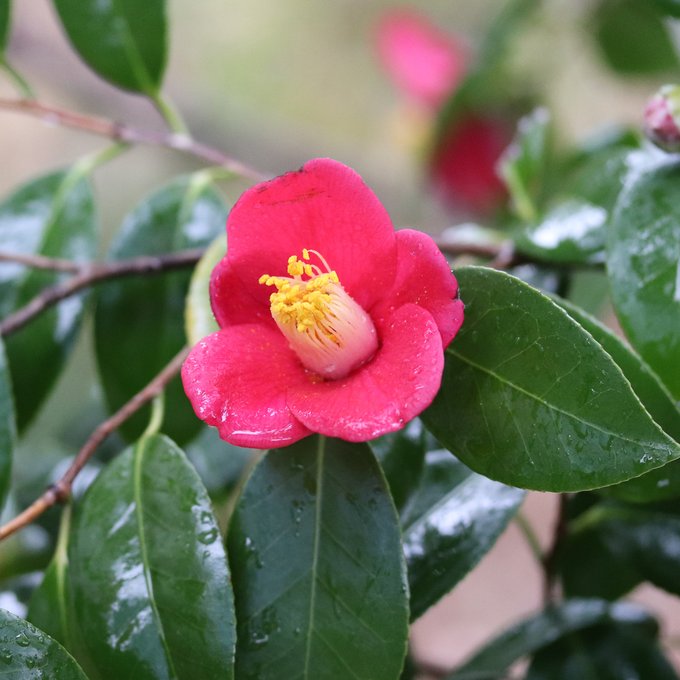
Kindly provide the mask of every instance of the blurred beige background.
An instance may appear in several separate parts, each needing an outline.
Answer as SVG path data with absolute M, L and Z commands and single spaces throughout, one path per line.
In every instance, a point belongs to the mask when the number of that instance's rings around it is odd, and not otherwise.
M 373 43 L 375 22 L 384 10 L 397 5 L 386 0 L 337 0 L 333 2 L 250 0 L 170 1 L 170 52 L 165 89 L 181 111 L 196 137 L 270 174 L 296 167 L 313 156 L 332 156 L 355 167 L 377 192 L 399 226 L 414 225 L 435 233 L 453 222 L 424 192 L 417 158 L 401 143 L 396 121 L 400 100 L 377 63 Z M 644 102 L 660 82 L 616 80 L 596 59 L 593 46 L 581 30 L 588 2 L 581 0 L 552 0 L 527 30 L 512 56 L 516 67 L 554 112 L 563 141 L 574 141 L 603 125 L 615 122 L 638 124 Z M 414 624 L 413 639 L 417 657 L 435 665 L 449 666 L 461 660 L 490 635 L 539 606 L 541 581 L 536 563 L 515 525 L 511 526 L 494 549 L 454 592 Z M 161 119 L 143 98 L 119 92 L 91 74 L 68 47 L 47 0 L 16 0 L 9 58 L 46 103 L 120 120 L 142 129 L 162 129 Z M 35 174 L 72 162 L 85 153 L 105 146 L 105 141 L 77 132 L 47 127 L 31 118 L 0 111 L 0 191 L 3 195 Z M 102 253 L 126 212 L 147 192 L 177 173 L 197 168 L 195 161 L 169 151 L 140 147 L 97 171 L 96 180 L 102 230 Z M 84 375 L 93 371 L 89 342 L 86 336 L 34 432 L 74 419 L 89 395 L 78 388 Z M 489 0 L 422 0 L 414 5 L 444 28 L 468 35 L 472 44 L 501 3 Z M 646 586 L 632 596 L 661 613 L 666 638 L 674 642 L 680 668 L 680 608 L 677 600 Z M 545 545 L 554 521 L 555 498 L 548 494 L 531 494 L 524 510 Z M 232 201 L 246 185 L 237 182 L 221 186 Z M 0 97 L 16 96 L 11 85 L 0 75 Z

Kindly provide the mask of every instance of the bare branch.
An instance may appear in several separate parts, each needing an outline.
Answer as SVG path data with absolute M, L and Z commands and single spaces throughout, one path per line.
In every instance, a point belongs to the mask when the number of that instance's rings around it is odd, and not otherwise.
M 104 281 L 127 276 L 156 273 L 192 266 L 198 261 L 203 253 L 200 248 L 157 256 L 143 256 L 126 260 L 90 264 L 80 267 L 74 276 L 45 289 L 25 305 L 8 316 L 0 324 L 0 336 L 5 336 L 17 331 L 39 314 L 60 301 L 91 285 Z
M 82 265 L 74 261 L 55 258 L 51 258 L 38 255 L 28 255 L 0 250 L 0 261 L 16 263 L 28 266 L 33 268 L 72 273 L 77 273 L 82 270 Z
M 183 134 L 139 130 L 125 124 L 98 117 L 86 115 L 46 105 L 31 99 L 21 99 L 17 100 L 0 98 L 0 110 L 14 111 L 32 115 L 48 125 L 56 125 L 79 130 L 127 144 L 141 144 L 164 147 L 189 154 L 215 165 L 218 165 L 239 176 L 259 182 L 268 179 L 266 175 L 210 146 L 196 141 L 191 136 Z
M 6 538 L 34 521 L 48 509 L 56 504 L 67 501 L 71 493 L 73 482 L 100 445 L 108 436 L 142 407 L 157 396 L 179 371 L 190 348 L 184 347 L 149 384 L 134 396 L 115 413 L 97 427 L 80 450 L 63 476 L 46 490 L 34 503 L 9 522 L 0 528 L 0 540 Z

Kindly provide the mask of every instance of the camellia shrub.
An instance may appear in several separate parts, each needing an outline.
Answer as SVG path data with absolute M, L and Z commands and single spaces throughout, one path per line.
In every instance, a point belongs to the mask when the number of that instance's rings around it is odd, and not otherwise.
M 679 7 L 669 0 L 599 0 L 587 11 L 593 60 L 623 77 L 658 78 L 636 128 L 614 127 L 566 145 L 542 92 L 511 58 L 524 36 L 551 10 L 536 0 L 507 0 L 476 44 L 413 10 L 389 11 L 366 37 L 381 64 L 417 134 L 412 161 L 422 166 L 422 191 L 440 201 L 453 226 L 406 228 L 364 170 L 310 151 L 301 166 L 275 176 L 202 140 L 163 91 L 169 16 L 165 0 L 108 3 L 95 0 L 52 0 L 65 36 L 86 67 L 112 85 L 150 100 L 166 124 L 160 131 L 61 108 L 35 94 L 10 53 L 10 1 L 0 0 L 0 65 L 17 96 L 0 98 L 6 127 L 19 115 L 104 138 L 103 148 L 62 169 L 48 171 L 16 187 L 0 204 L 0 540 L 0 676 L 14 679 L 251 680 L 546 679 L 668 680 L 679 677 L 655 613 L 622 598 L 643 582 L 680 596 L 680 88 L 664 80 L 680 66 L 672 38 Z M 540 567 L 544 606 L 476 650 L 455 668 L 435 667 L 409 649 L 409 626 L 472 571 L 513 520 L 521 527 Z M 100 259 L 93 173 L 116 157 L 136 168 L 125 152 L 150 145 L 192 156 L 199 168 L 174 178 L 130 208 L 105 257 Z M 77 426 L 39 417 L 80 336 L 90 339 L 97 364 L 96 387 L 104 412 L 84 412 Z M 528 489 L 556 493 L 558 516 L 549 546 L 542 547 L 521 507 Z M 55 451 L 33 446 L 35 430 L 47 427 L 69 430 Z M 237 179 L 247 188 L 228 202 L 223 189 Z

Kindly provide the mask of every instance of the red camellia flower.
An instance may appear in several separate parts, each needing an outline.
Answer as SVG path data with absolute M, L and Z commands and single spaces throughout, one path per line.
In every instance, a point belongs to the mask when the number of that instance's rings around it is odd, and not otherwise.
M 441 383 L 444 350 L 463 322 L 463 304 L 457 297 L 457 282 L 431 237 L 412 229 L 395 232 L 388 214 L 370 189 L 353 170 L 331 159 L 316 159 L 300 169 L 248 189 L 231 210 L 227 223 L 228 253 L 213 271 L 210 290 L 212 308 L 220 329 L 194 346 L 182 369 L 183 386 L 198 416 L 233 444 L 258 448 L 283 447 L 315 432 L 352 441 L 365 441 L 402 427 L 431 403 Z

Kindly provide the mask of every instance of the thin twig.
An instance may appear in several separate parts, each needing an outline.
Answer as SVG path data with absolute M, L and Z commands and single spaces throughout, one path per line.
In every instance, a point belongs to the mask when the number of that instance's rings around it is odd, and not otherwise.
M 96 428 L 79 452 L 63 476 L 53 484 L 31 505 L 8 523 L 0 527 L 0 541 L 31 523 L 48 509 L 58 503 L 64 503 L 69 499 L 73 482 L 99 446 L 109 435 L 143 406 L 156 397 L 179 371 L 190 349 L 185 347 L 173 358 L 159 374 L 115 413 Z
M 543 559 L 544 579 L 543 601 L 546 606 L 557 601 L 557 590 L 558 560 L 561 549 L 568 532 L 568 506 L 570 498 L 569 494 L 563 493 L 559 495 L 558 515 L 555 522 L 552 543 L 549 549 L 545 554 Z
M 21 99 L 17 100 L 0 98 L 0 109 L 25 113 L 36 117 L 46 124 L 55 125 L 76 129 L 124 143 L 159 146 L 187 153 L 210 163 L 221 166 L 239 176 L 259 182 L 269 178 L 266 175 L 210 146 L 196 141 L 189 134 L 146 131 L 133 128 L 125 124 L 98 117 L 86 115 L 46 105 L 31 99 Z
M 29 255 L 0 250 L 0 261 L 17 263 L 34 268 L 63 272 L 74 273 L 79 273 L 82 269 L 82 265 L 74 261 L 37 255 Z
M 194 265 L 204 252 L 200 248 L 157 256 L 143 256 L 126 260 L 90 264 L 80 267 L 74 276 L 43 290 L 26 304 L 5 318 L 0 324 L 0 336 L 6 336 L 18 330 L 45 310 L 79 291 L 102 281 L 127 276 L 162 272 Z
M 438 247 L 443 253 L 454 256 L 467 255 L 489 258 L 488 266 L 498 269 L 506 269 L 520 262 L 520 258 L 516 252 L 511 241 L 505 241 L 499 244 L 480 244 L 460 242 L 454 242 L 438 237 L 433 237 Z

